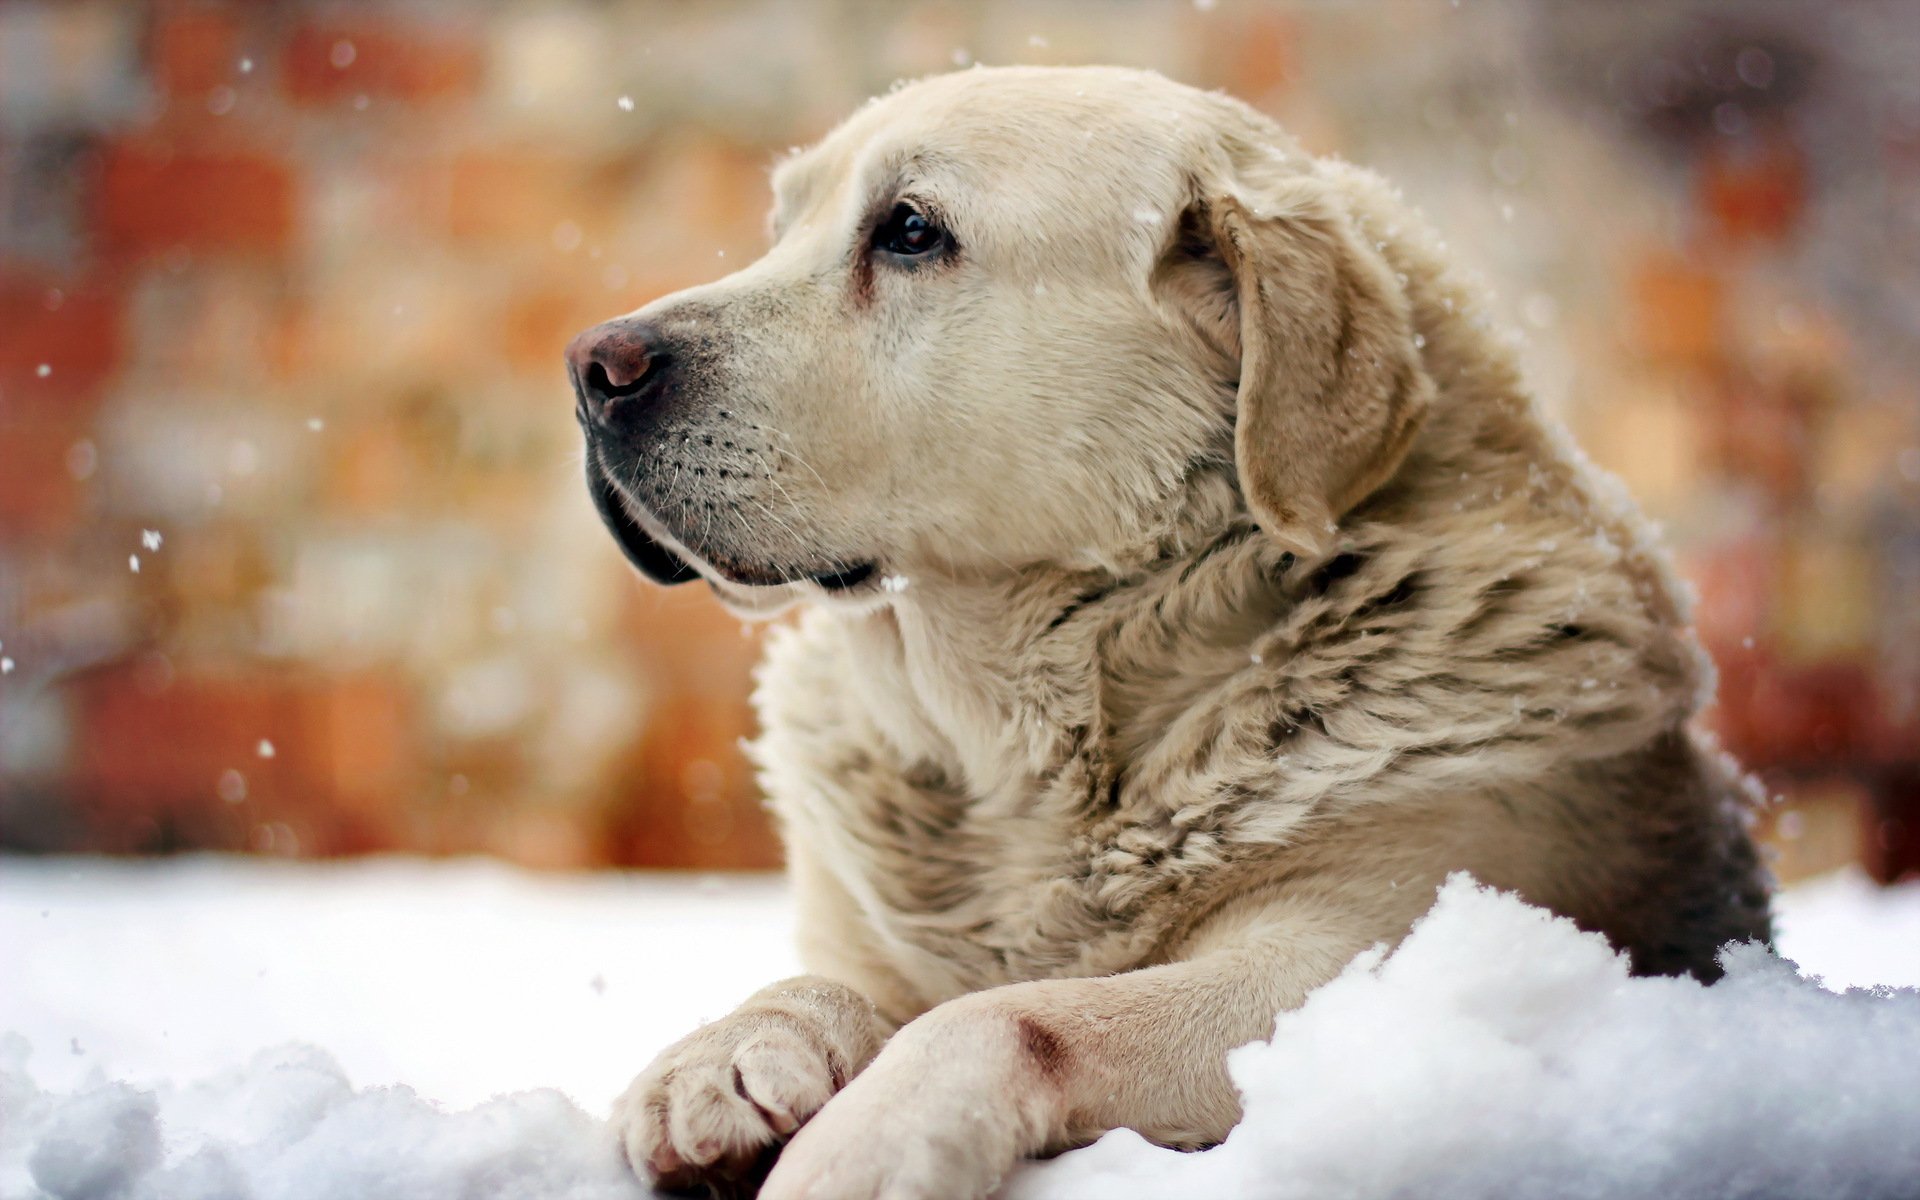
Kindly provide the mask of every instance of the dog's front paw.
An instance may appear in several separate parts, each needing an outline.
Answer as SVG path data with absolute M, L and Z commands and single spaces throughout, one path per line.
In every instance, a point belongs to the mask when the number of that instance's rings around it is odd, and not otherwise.
M 781 1155 L 761 1194 L 761 1200 L 981 1200 L 992 1192 L 1020 1157 L 1043 1148 L 1061 1121 L 1055 1084 L 1036 1069 L 1014 1026 L 989 1009 L 959 1001 L 933 1011 L 897 1033 L 874 1062 L 803 1129 Z
M 631 1166 L 657 1186 L 671 1190 L 705 1187 L 719 1195 L 752 1195 L 782 1142 L 818 1111 L 844 1083 L 850 1066 L 826 1029 L 803 1013 L 779 1008 L 739 1011 L 699 1030 L 663 1052 L 615 1103 L 611 1123 Z

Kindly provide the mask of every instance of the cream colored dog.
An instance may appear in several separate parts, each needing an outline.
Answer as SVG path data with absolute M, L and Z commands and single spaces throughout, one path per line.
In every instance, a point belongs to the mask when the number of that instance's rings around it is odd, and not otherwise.
M 984 1197 L 1020 1157 L 1060 1150 L 1122 1125 L 1177 1146 L 1219 1141 L 1239 1115 L 1224 1059 L 1368 946 L 1402 938 L 1448 872 L 1464 870 L 1605 933 L 1644 971 L 1714 975 L 1717 946 L 1769 934 L 1767 892 L 1742 822 L 1739 772 L 1686 730 L 1711 678 L 1649 531 L 1532 405 L 1502 340 L 1416 216 L 1370 173 L 1305 155 L 1270 121 L 1232 100 L 1121 69 L 1003 69 L 950 74 L 895 91 L 777 170 L 773 248 L 755 265 L 583 333 L 569 349 L 595 500 L 634 564 L 661 581 L 703 578 L 732 606 L 765 614 L 799 600 L 808 611 L 775 639 L 757 694 L 765 731 L 753 751 L 787 839 L 809 976 L 774 984 L 661 1054 L 619 1102 L 614 1121 L 631 1163 L 658 1183 L 747 1190 L 784 1141 L 762 1197 Z

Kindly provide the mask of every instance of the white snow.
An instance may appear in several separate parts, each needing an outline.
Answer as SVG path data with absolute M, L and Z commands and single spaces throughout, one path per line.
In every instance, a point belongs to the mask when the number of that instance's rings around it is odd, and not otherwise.
M 598 1122 L 608 1102 L 655 1050 L 770 980 L 794 972 L 785 889 L 768 878 L 652 875 L 538 876 L 483 862 L 313 865 L 205 858 L 159 863 L 0 859 L 0 1031 L 0 1130 L 0 1198 L 175 1198 L 591 1198 L 636 1196 Z M 1913 1193 L 1920 1161 L 1920 991 L 1832 991 L 1753 950 L 1736 951 L 1721 985 L 1630 978 L 1604 944 L 1513 900 L 1457 882 L 1393 956 L 1368 955 L 1278 1024 L 1275 1040 L 1236 1051 L 1230 1066 L 1247 1099 L 1247 1121 L 1219 1148 L 1194 1155 L 1161 1150 L 1126 1132 L 1015 1174 L 1007 1200 L 1197 1196 L 1893 1196 Z M 1920 986 L 1920 884 L 1883 891 L 1843 874 L 1786 893 L 1779 907 L 1782 951 L 1834 987 L 1875 983 Z
M 1793 960 L 1804 974 L 1816 976 L 1831 990 L 1877 987 L 1920 988 L 1920 879 L 1888 888 L 1878 887 L 1857 870 L 1824 875 L 1783 892 L 1775 902 L 1777 938 L 1784 956 Z
M 1920 991 L 1830 992 L 1756 945 L 1725 951 L 1726 978 L 1710 988 L 1682 979 L 1634 979 L 1605 941 L 1460 876 L 1443 889 L 1436 907 L 1393 955 L 1371 952 L 1277 1023 L 1274 1039 L 1235 1050 L 1228 1066 L 1245 1099 L 1245 1120 L 1220 1147 L 1195 1155 L 1156 1148 L 1126 1130 L 1022 1174 L 1006 1200 L 1052 1200 L 1072 1196 L 1446 1197 L 1881 1198 L 1920 1192 Z

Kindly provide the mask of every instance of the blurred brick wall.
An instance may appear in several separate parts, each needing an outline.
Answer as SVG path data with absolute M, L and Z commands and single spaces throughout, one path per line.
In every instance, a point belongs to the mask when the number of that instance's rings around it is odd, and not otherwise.
M 1278 114 L 1315 150 L 1339 150 L 1392 173 L 1496 285 L 1540 387 L 1671 529 L 1708 600 L 1706 633 L 1726 669 L 1719 727 L 1794 800 L 1778 833 L 1792 865 L 1913 854 L 1920 533 L 1913 363 L 1898 350 L 1914 293 L 1873 281 L 1915 272 L 1910 200 L 1920 152 L 1920 100 L 1884 82 L 1902 74 L 1898 21 L 1768 27 L 1735 5 L 1588 16 L 1496 4 L 1367 6 L 984 4 L 31 4 L 0 3 L 0 845 L 133 851 L 209 846 L 316 855 L 391 849 L 493 853 L 540 865 L 770 866 L 778 853 L 737 750 L 757 641 L 702 595 L 650 591 L 632 579 L 586 504 L 558 351 L 574 330 L 750 260 L 759 251 L 767 163 L 894 79 L 973 62 L 1129 62 L 1232 91 Z
M 737 754 L 753 641 L 699 597 L 662 596 L 633 583 L 586 506 L 557 352 L 571 332 L 752 254 L 767 150 L 729 129 L 624 110 L 602 54 L 646 14 L 563 8 L 478 11 L 460 7 L 0 4 L 5 235 L 0 287 L 0 653 L 5 653 L 0 833 L 10 845 L 143 850 L 206 846 L 326 854 L 398 848 L 494 852 L 530 862 L 766 866 L 778 855 Z

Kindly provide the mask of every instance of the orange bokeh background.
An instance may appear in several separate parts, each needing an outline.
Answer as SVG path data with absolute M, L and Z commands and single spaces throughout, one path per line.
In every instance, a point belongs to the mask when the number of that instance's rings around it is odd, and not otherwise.
M 1920 51 L 1899 7 L 1147 4 L 541 4 L 472 6 L 24 3 L 0 1 L 0 847 L 28 851 L 485 852 L 540 866 L 765 867 L 779 854 L 738 749 L 758 640 L 697 590 L 653 591 L 632 578 L 587 505 L 559 351 L 574 330 L 750 261 L 761 246 L 766 167 L 894 79 L 981 62 L 1124 62 L 1233 92 L 1281 118 L 1312 150 L 1341 153 L 1391 174 L 1493 286 L 1541 395 L 1668 528 L 1724 676 L 1712 722 L 1783 800 L 1763 821 L 1786 876 L 1859 861 L 1885 879 L 1920 866 L 1920 203 Z

